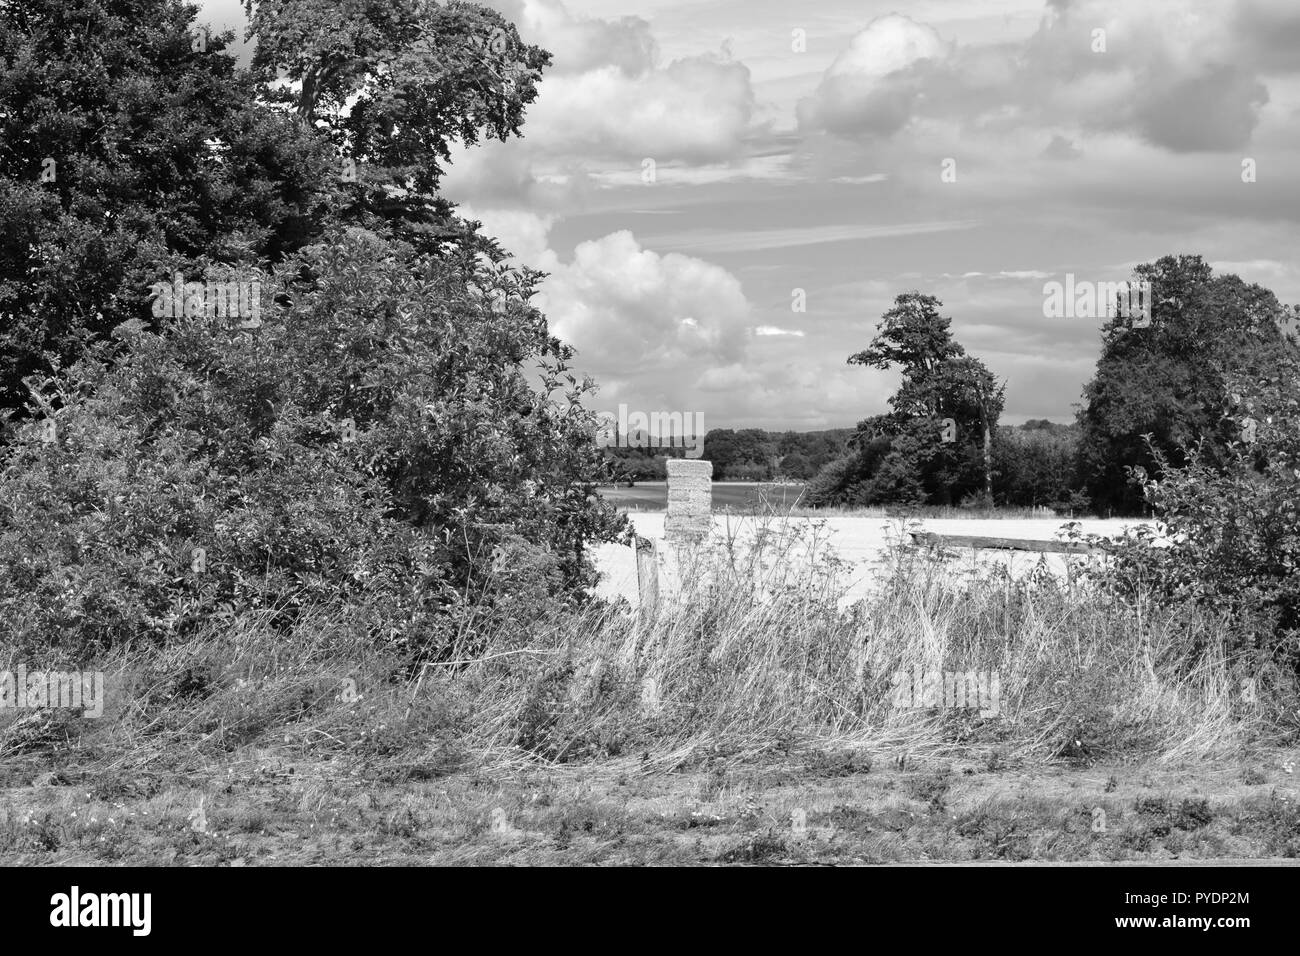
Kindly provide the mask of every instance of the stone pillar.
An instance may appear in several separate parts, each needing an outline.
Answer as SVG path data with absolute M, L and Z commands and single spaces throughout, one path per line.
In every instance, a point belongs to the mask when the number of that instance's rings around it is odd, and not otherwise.
M 668 490 L 667 503 L 667 513 L 664 526 L 665 536 L 669 541 L 698 541 L 711 531 L 711 488 L 712 462 L 703 460 L 670 458 L 666 461 Z

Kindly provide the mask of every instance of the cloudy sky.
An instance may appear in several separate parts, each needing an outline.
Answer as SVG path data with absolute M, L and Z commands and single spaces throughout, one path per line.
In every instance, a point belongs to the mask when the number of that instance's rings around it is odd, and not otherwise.
M 490 0 L 555 59 L 519 140 L 456 151 L 445 190 L 526 264 L 550 273 L 540 300 L 556 333 L 579 349 L 578 366 L 602 384 L 597 407 L 703 412 L 706 427 L 818 428 L 847 426 L 884 409 L 894 376 L 845 364 L 847 355 L 864 347 L 896 294 L 916 288 L 941 298 L 958 340 L 1007 383 L 1006 423 L 1041 417 L 1067 422 L 1098 357 L 1100 320 L 1043 317 L 1045 280 L 1122 281 L 1134 264 L 1174 253 L 1200 253 L 1219 268 L 1272 288 L 1286 304 L 1300 302 L 1300 2 L 1287 0 L 897 0 Z M 203 16 L 214 24 L 237 22 L 234 0 L 206 0 Z M 1242 182 L 1245 160 L 1253 161 L 1255 182 Z

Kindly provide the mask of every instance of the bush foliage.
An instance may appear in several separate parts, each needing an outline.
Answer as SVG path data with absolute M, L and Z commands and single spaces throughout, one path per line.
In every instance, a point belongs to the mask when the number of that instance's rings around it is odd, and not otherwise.
M 1289 350 L 1276 358 L 1273 371 L 1228 376 L 1229 396 L 1221 427 L 1235 437 L 1211 457 L 1199 443 L 1185 450 L 1186 464 L 1174 468 L 1158 447 L 1150 449 L 1163 477 L 1149 477 L 1140 466 L 1132 470 L 1133 478 L 1164 524 L 1170 546 L 1158 546 L 1154 533 L 1141 534 L 1118 547 L 1111 581 L 1126 592 L 1150 591 L 1173 600 L 1195 600 L 1259 622 L 1258 632 L 1268 635 L 1260 650 L 1270 657 L 1300 662 L 1300 493 L 1300 436 L 1295 427 L 1300 418 L 1300 364 Z
M 0 463 L 0 613 L 19 644 L 52 643 L 77 651 L 141 638 L 180 640 L 199 623 L 268 609 L 285 625 L 310 606 L 347 608 L 361 627 L 429 654 L 470 621 L 522 621 L 592 582 L 583 542 L 616 536 L 623 522 L 592 494 L 602 467 L 593 418 L 580 404 L 590 385 L 567 374 L 568 349 L 548 333 L 544 318 L 527 303 L 535 277 L 483 262 L 470 275 L 437 260 L 411 260 L 401 246 L 358 229 L 335 235 L 275 272 L 276 299 L 258 330 L 243 331 L 211 316 L 185 317 L 153 330 L 128 322 L 115 331 L 124 348 L 101 346 L 33 391 L 32 420 L 14 429 Z M 491 583 L 512 574 L 509 594 Z

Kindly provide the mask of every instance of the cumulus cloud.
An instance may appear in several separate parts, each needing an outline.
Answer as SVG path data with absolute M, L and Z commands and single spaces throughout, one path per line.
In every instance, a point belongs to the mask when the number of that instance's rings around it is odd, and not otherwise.
M 934 29 L 902 15 L 892 14 L 874 20 L 853 38 L 849 48 L 832 62 L 813 95 L 800 101 L 797 110 L 800 127 L 809 130 L 823 130 L 848 135 L 867 133 L 891 135 L 907 124 L 925 87 L 929 65 L 945 57 L 948 49 Z
M 599 158 L 716 161 L 736 157 L 754 114 L 755 102 L 748 68 L 722 54 L 709 54 L 680 58 L 664 66 L 659 63 L 658 50 L 649 21 L 633 16 L 604 19 L 575 15 L 559 0 L 495 0 L 490 4 L 516 23 L 524 40 L 537 44 L 553 53 L 552 63 L 539 84 L 539 98 L 530 108 L 524 132 L 533 149 L 545 152 Z
M 673 182 L 768 175 L 763 159 L 749 155 L 746 139 L 754 128 L 755 100 L 748 67 L 717 53 L 685 57 L 660 66 L 649 24 L 640 18 L 595 19 L 572 15 L 559 0 L 498 0 L 491 4 L 517 24 L 524 39 L 552 51 L 554 61 L 538 84 L 538 99 L 528 108 L 521 140 L 488 141 L 472 147 L 454 144 L 444 188 L 450 198 L 484 209 L 512 206 L 571 211 L 584 207 L 593 190 L 639 180 L 644 159 L 651 158 Z M 780 165 L 784 157 L 766 161 Z
M 1175 153 L 1237 149 L 1249 141 L 1269 96 L 1258 69 L 1300 69 L 1300 58 L 1277 37 L 1300 36 L 1300 15 L 1271 0 L 1250 0 L 1193 10 L 1180 0 L 1157 0 L 1139 5 L 1122 0 L 1080 0 L 1048 4 L 1039 29 L 1024 43 L 965 49 L 946 44 L 932 27 L 895 14 L 872 20 L 825 72 L 814 94 L 798 103 L 799 124 L 806 131 L 826 131 L 845 137 L 889 137 L 922 120 L 946 121 L 950 126 L 988 132 L 1034 124 L 1047 129 L 1069 124 L 1079 131 L 1119 132 Z M 1044 153 L 1049 158 L 1072 159 L 1079 147 L 1058 132 Z
M 543 284 L 538 304 L 547 313 L 553 332 L 579 350 L 580 364 L 600 373 L 601 378 L 627 379 L 640 373 L 678 375 L 688 382 L 712 367 L 736 362 L 743 352 L 751 310 L 738 279 L 726 270 L 696 258 L 673 253 L 662 255 L 642 247 L 628 230 L 577 245 L 571 263 L 557 265 Z
M 541 149 L 556 151 L 580 151 L 584 154 L 640 161 L 644 157 L 667 160 L 715 161 L 738 156 L 753 116 L 754 98 L 748 68 L 738 62 L 726 62 L 714 54 L 676 60 L 666 68 L 631 77 L 613 64 L 575 75 L 558 75 L 542 82 L 538 101 L 531 110 L 532 138 Z
M 657 52 L 657 47 L 648 21 L 636 16 L 602 19 L 575 16 L 558 0 L 498 0 L 490 4 L 514 22 L 526 39 L 543 47 L 553 54 L 552 72 L 556 74 L 579 73 L 611 65 L 632 76 L 644 74 L 653 68 Z
M 1231 149 L 1246 144 L 1258 121 L 1259 108 L 1268 101 L 1267 89 L 1242 58 L 1242 39 L 1232 7 L 1226 4 L 1198 10 L 1176 0 L 1156 0 L 1139 6 L 1114 0 L 1083 0 L 1052 10 L 1026 48 L 1018 88 L 1027 94 L 1023 104 L 1044 118 L 1070 116 L 1082 127 L 1126 131 L 1173 153 Z
M 505 250 L 522 265 L 546 271 L 557 262 L 555 254 L 549 247 L 549 231 L 555 220 L 555 216 L 543 215 L 525 210 L 492 208 L 479 209 L 470 205 L 462 205 L 458 211 L 465 220 L 476 220 L 482 223 L 482 233 L 497 239 Z
M 1248 142 L 1258 121 L 1258 108 L 1268 101 L 1267 89 L 1256 77 L 1236 66 L 1222 65 L 1209 67 L 1195 74 L 1176 78 L 1170 83 L 1155 83 L 1135 111 L 1138 129 L 1151 142 L 1179 152 L 1210 151 L 1243 146 Z

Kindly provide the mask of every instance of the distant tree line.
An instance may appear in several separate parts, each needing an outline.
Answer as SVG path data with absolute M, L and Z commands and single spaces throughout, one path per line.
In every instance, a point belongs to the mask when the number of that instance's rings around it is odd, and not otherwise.
M 801 433 L 790 430 L 781 432 L 752 429 L 712 429 L 705 434 L 703 457 L 713 463 L 715 480 L 745 481 L 806 480 L 812 477 L 824 466 L 844 454 L 854 429 L 838 429 Z M 666 476 L 666 459 L 674 457 L 685 457 L 682 447 L 624 447 L 612 446 L 606 449 L 620 481 L 663 481 Z
M 1057 424 L 1040 418 L 1017 426 L 998 426 L 993 435 L 992 452 L 994 499 L 999 506 L 1045 506 L 1063 509 L 1087 507 L 1079 490 L 1076 463 L 1078 455 L 1080 430 L 1076 424 Z M 840 469 L 827 466 L 857 458 L 849 449 L 856 430 L 844 429 L 811 432 L 717 429 L 706 434 L 704 457 L 713 462 L 715 480 L 726 481 L 815 481 L 818 488 L 828 479 L 838 480 Z M 665 481 L 667 458 L 684 456 L 681 448 L 634 448 L 612 447 L 606 450 L 620 481 Z M 861 494 L 823 503 L 864 504 L 894 503 L 894 498 Z

